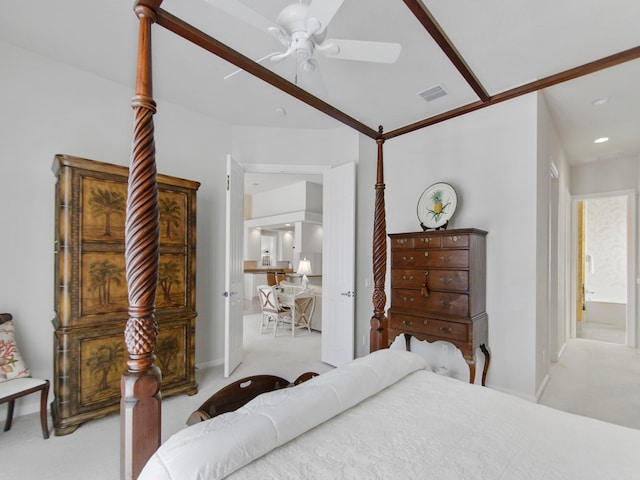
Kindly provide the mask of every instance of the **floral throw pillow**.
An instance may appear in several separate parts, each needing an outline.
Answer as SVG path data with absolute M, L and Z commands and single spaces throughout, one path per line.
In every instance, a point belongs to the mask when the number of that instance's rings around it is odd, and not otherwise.
M 11 320 L 0 325 L 0 382 L 10 380 L 21 377 L 26 377 L 30 376 L 29 370 L 26 365 L 21 356 L 15 341 L 14 330 L 14 326 Z

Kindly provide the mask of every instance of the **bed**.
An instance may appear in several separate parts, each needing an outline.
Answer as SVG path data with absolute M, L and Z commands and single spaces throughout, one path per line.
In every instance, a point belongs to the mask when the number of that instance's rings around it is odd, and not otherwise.
M 152 457 L 139 477 L 143 480 L 232 479 L 422 478 L 427 479 L 570 479 L 574 478 L 635 479 L 640 473 L 640 459 L 637 454 L 640 431 L 562 412 L 489 389 L 433 373 L 417 353 L 385 348 L 293 387 L 262 394 L 237 410 L 194 425 L 172 436 Z
M 385 140 L 485 107 L 636 58 L 640 53 L 637 48 L 547 77 L 491 97 L 479 92 L 480 101 L 389 132 L 370 128 L 160 8 L 162 0 L 138 0 L 133 3 L 139 26 L 135 95 L 133 99 L 134 125 L 126 214 L 125 259 L 129 309 L 124 335 L 129 358 L 121 383 L 121 479 L 202 478 L 337 478 L 638 478 L 640 461 L 634 451 L 640 443 L 640 432 L 547 409 L 488 389 L 445 378 L 426 370 L 424 362 L 416 354 L 388 349 L 385 284 L 387 260 L 383 151 Z M 152 92 L 151 32 L 154 22 L 371 138 L 377 145 L 372 267 L 374 284 L 369 356 L 295 386 L 258 396 L 239 409 L 189 427 L 161 446 L 161 371 L 154 365 L 157 330 L 154 307 L 158 273 L 158 201 L 153 114 L 157 111 Z M 471 85 L 475 79 L 419 0 L 403 1 Z M 318 415 L 309 417 L 310 408 L 301 408 L 308 401 L 318 401 Z M 292 411 L 305 410 L 293 418 Z M 216 457 L 215 467 L 208 465 Z

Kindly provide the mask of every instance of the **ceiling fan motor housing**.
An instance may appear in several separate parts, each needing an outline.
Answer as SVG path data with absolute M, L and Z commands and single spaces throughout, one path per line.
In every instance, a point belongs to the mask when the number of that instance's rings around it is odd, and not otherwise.
M 291 34 L 298 32 L 307 32 L 307 26 L 305 20 L 307 15 L 308 7 L 306 4 L 299 3 L 295 3 L 284 8 L 278 15 L 276 19 L 276 23 L 282 26 Z

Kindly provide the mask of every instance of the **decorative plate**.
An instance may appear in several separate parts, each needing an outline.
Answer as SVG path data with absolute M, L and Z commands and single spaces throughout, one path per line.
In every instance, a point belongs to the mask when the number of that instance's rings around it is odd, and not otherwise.
M 423 230 L 439 228 L 447 224 L 455 212 L 457 204 L 457 195 L 452 186 L 446 183 L 437 183 L 430 186 L 424 191 L 419 200 L 417 206 L 417 216 L 421 223 Z

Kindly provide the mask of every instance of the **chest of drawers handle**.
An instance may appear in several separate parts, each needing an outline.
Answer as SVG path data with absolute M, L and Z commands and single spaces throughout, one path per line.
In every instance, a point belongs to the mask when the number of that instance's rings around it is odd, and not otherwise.
M 423 322 L 424 325 L 427 325 L 428 324 L 428 320 L 424 319 Z
M 440 327 L 440 331 L 444 333 L 450 333 L 452 332 L 452 328 L 450 327 Z
M 451 256 L 442 256 L 441 258 L 442 262 L 446 264 L 451 262 L 452 258 Z
M 420 240 L 424 243 L 428 243 L 427 244 L 431 242 L 431 238 L 423 238 Z
M 453 279 L 452 277 L 441 277 L 441 280 L 444 285 L 448 285 L 452 283 Z
M 402 245 L 406 243 L 407 241 L 407 239 L 398 239 L 397 242 L 398 244 Z
M 427 278 L 429 274 L 428 270 L 424 272 L 425 278 L 423 284 L 421 287 L 421 295 L 425 297 L 429 297 L 429 293 L 427 285 Z
M 410 303 L 414 301 L 414 298 L 412 297 L 403 297 L 403 302 L 406 303 Z
M 428 257 L 429 256 L 429 252 L 427 251 L 425 251 L 424 254 L 425 257 Z
M 412 275 L 408 276 L 404 275 L 403 274 L 402 279 L 406 281 L 409 281 L 413 280 L 414 277 Z
M 445 308 L 447 308 L 447 309 L 451 307 L 451 303 L 450 300 L 448 300 L 444 299 L 446 300 L 441 300 L 440 304 Z
M 405 263 L 412 263 L 414 261 L 414 257 L 413 256 L 409 257 L 403 256 L 402 258 Z
M 402 323 L 405 326 L 410 326 L 414 323 L 411 321 L 410 321 L 403 320 Z

